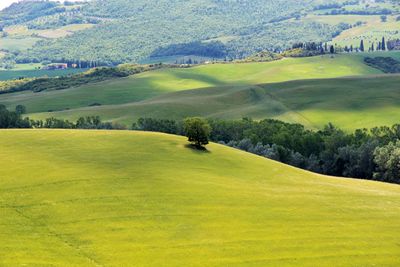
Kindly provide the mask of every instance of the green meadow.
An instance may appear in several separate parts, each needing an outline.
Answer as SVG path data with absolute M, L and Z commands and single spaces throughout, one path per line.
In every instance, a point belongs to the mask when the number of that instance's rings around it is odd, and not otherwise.
M 182 115 L 220 115 L 219 109 L 211 106 L 206 112 L 210 114 L 196 113 L 195 106 L 202 104 L 200 100 L 193 99 L 185 104 L 189 112 L 182 112 L 182 108 L 172 103 L 168 103 L 170 110 L 177 109 L 166 113 L 161 108 L 149 113 L 147 109 L 143 112 L 137 111 L 136 106 L 148 106 L 148 102 L 160 101 L 160 97 L 170 99 L 173 94 L 204 94 L 205 90 L 211 94 L 230 94 L 239 88 L 266 87 L 260 84 L 285 82 L 291 80 L 333 78 L 338 77 L 382 74 L 381 72 L 364 64 L 362 55 L 337 55 L 332 57 L 328 56 L 322 56 L 307 58 L 289 58 L 274 62 L 234 64 L 212 64 L 183 69 L 164 69 L 143 73 L 125 78 L 111 80 L 95 84 L 90 84 L 75 88 L 55 91 L 44 91 L 39 93 L 27 92 L 0 95 L 0 103 L 5 105 L 11 109 L 20 104 L 25 105 L 32 118 L 45 118 L 51 116 L 75 119 L 83 114 L 99 115 L 108 120 L 130 123 L 138 117 L 161 114 L 165 116 L 178 117 Z M 230 115 L 226 112 L 217 117 L 231 117 L 240 118 L 245 115 L 258 117 L 275 116 L 281 111 L 275 109 L 274 114 L 262 111 L 247 110 L 240 111 L 238 106 L 236 111 Z M 197 92 L 182 92 L 182 91 L 202 89 Z M 262 107 L 264 111 L 275 107 Z M 233 105 L 232 102 L 225 105 Z M 97 107 L 91 107 L 94 103 Z M 310 125 L 315 124 L 311 120 Z M 181 101 L 178 97 L 177 102 Z
M 205 153 L 186 147 L 186 138 L 154 133 L 118 131 L 28 130 L 1 130 L 0 135 L 0 240 L 0 266 L 205 266 L 400 266 L 400 186 L 368 181 L 328 177 L 307 172 L 221 145 L 211 144 Z
M 12 80 L 21 78 L 50 77 L 55 77 L 71 75 L 85 71 L 87 69 L 76 69 L 54 70 L 47 70 L 33 69 L 37 66 L 36 65 L 32 65 L 26 64 L 26 66 L 18 66 L 17 64 L 17 68 L 12 70 L 4 70 L 0 69 L 0 81 Z
M 162 95 L 148 100 L 122 105 L 112 105 L 50 113 L 36 114 L 38 118 L 46 118 L 53 115 L 74 120 L 80 116 L 99 115 L 106 120 L 113 120 L 129 124 L 142 117 L 182 119 L 186 117 L 199 116 L 212 118 L 235 119 L 246 117 L 257 119 L 272 118 L 295 123 L 300 123 L 311 129 L 320 129 L 329 122 L 348 130 L 363 128 L 371 128 L 377 126 L 390 126 L 399 122 L 400 104 L 399 91 L 400 75 L 380 75 L 376 76 L 292 81 L 280 83 L 257 85 L 231 86 L 225 86 L 176 92 Z
M 33 37 L 13 38 L 6 37 L 2 38 L 0 36 L 0 49 L 3 50 L 7 50 L 13 52 L 21 51 L 22 50 L 26 50 L 33 47 L 35 43 L 39 41 L 41 39 L 39 38 Z

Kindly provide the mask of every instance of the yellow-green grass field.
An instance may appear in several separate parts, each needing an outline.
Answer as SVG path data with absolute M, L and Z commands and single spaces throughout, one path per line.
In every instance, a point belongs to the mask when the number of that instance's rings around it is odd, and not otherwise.
M 278 82 L 301 79 L 330 78 L 344 76 L 378 74 L 382 72 L 364 64 L 362 55 L 338 55 L 333 58 L 327 56 L 307 58 L 289 58 L 279 61 L 263 63 L 229 64 L 213 64 L 184 69 L 165 69 L 143 73 L 125 78 L 112 80 L 95 84 L 90 84 L 76 88 L 58 91 L 45 91 L 40 93 L 26 92 L 12 94 L 0 95 L 0 103 L 12 108 L 19 104 L 26 105 L 30 113 L 46 112 L 50 110 L 56 111 L 86 107 L 94 103 L 105 105 L 118 105 L 136 102 L 155 97 L 167 93 L 192 89 L 207 88 L 222 86 L 252 85 L 257 84 Z
M 329 177 L 314 174 L 220 145 L 211 144 L 206 152 L 196 151 L 186 147 L 186 138 L 153 133 L 120 131 L 24 130 L 1 130 L 0 135 L 0 241 L 0 266 L 191 266 L 195 267 L 232 266 L 364 266 L 400 266 L 400 186 L 368 181 Z

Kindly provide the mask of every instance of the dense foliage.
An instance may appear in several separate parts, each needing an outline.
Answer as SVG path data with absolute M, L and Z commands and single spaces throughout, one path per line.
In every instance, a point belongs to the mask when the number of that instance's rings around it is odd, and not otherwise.
M 188 118 L 183 121 L 183 131 L 188 138 L 188 141 L 195 145 L 197 148 L 201 148 L 209 143 L 209 139 L 211 131 L 211 128 L 209 124 L 205 119 L 199 118 Z
M 2 27 L 16 24 L 21 23 L 28 21 L 33 20 L 39 17 L 51 15 L 65 11 L 65 8 L 61 7 L 57 2 L 43 1 L 35 1 L 29 0 L 21 4 L 16 3 L 7 8 L 3 11 L 0 12 L 0 21 Z
M 40 17 L 32 18 L 23 13 L 19 15 L 30 29 L 42 29 L 53 28 L 69 24 L 91 23 L 97 26 L 60 39 L 45 39 L 38 42 L 32 50 L 18 55 L 17 62 L 25 62 L 29 61 L 40 62 L 47 60 L 54 62 L 74 61 L 78 60 L 87 62 L 98 61 L 108 65 L 139 60 L 151 56 L 190 54 L 212 57 L 228 57 L 232 59 L 242 58 L 263 50 L 278 51 L 289 47 L 296 41 L 329 41 L 344 29 L 342 24 L 334 25 L 300 19 L 308 13 L 313 11 L 315 7 L 321 4 L 321 0 L 306 0 L 300 6 L 296 0 L 265 0 L 243 1 L 217 0 L 167 1 L 169 0 L 154 1 L 140 0 L 136 1 L 122 0 L 95 0 L 88 3 L 74 7 L 58 4 L 59 13 L 38 13 Z M 13 9 L 30 9 L 23 3 L 19 3 Z M 345 0 L 334 0 L 333 2 L 342 5 Z M 10 11 L 6 10 L 3 14 L 3 19 Z
M 197 56 L 201 56 L 217 58 L 221 58 L 227 55 L 226 47 L 223 43 L 219 42 L 211 41 L 213 42 L 194 42 L 182 44 L 176 44 L 170 45 L 166 47 L 161 47 L 155 50 L 149 57 L 160 57 L 180 55 L 186 56 L 186 55 L 190 56 L 192 55 Z
M 240 60 L 237 60 L 234 62 L 239 63 L 258 62 L 268 62 L 278 60 L 283 58 L 283 56 L 279 54 L 267 51 L 262 51 Z
M 8 111 L 5 106 L 0 104 L 0 129 L 3 128 L 31 128 L 31 123 L 28 118 L 22 118 L 22 115 L 19 108 L 14 111 Z
M 400 125 L 395 125 L 391 127 L 377 127 L 370 130 L 361 129 L 349 134 L 329 123 L 322 131 L 313 131 L 305 129 L 303 125 L 287 123 L 275 120 L 254 121 L 250 119 L 244 119 L 239 121 L 209 120 L 211 128 L 210 140 L 301 168 L 324 174 L 365 179 L 371 179 L 389 182 L 400 183 L 400 159 L 399 155 L 400 147 Z M 163 120 L 143 118 L 133 125 L 133 129 L 148 131 L 158 131 L 184 135 L 183 122 L 171 120 Z
M 383 72 L 388 73 L 400 73 L 400 62 L 391 57 L 378 57 L 372 58 L 367 56 L 364 60 L 366 64 L 373 67 L 383 71 Z
M 15 111 L 8 111 L 4 105 L 0 105 L 0 129 L 15 128 L 39 128 L 62 129 L 106 129 L 110 130 L 115 129 L 121 130 L 127 128 L 124 126 L 119 124 L 107 122 L 102 122 L 100 117 L 96 116 L 80 117 L 76 122 L 72 122 L 65 120 L 54 118 L 48 118 L 45 120 L 31 120 L 28 118 L 23 118 L 23 114 L 26 112 L 26 108 L 24 106 L 20 105 L 17 106 Z

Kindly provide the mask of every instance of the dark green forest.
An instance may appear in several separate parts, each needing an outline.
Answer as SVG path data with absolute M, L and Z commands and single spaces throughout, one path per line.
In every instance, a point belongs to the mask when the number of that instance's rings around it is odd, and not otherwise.
M 63 38 L 41 40 L 30 50 L 16 54 L 16 62 L 36 62 L 51 61 L 55 62 L 74 61 L 98 61 L 108 65 L 114 65 L 125 62 L 135 62 L 153 55 L 185 55 L 191 50 L 183 44 L 198 44 L 198 48 L 204 49 L 213 44 L 213 48 L 209 50 L 210 54 L 201 53 L 201 56 L 213 57 L 217 56 L 238 59 L 263 50 L 278 51 L 291 47 L 295 42 L 305 42 L 309 41 L 322 42 L 328 41 L 350 25 L 340 23 L 335 25 L 299 20 L 303 16 L 321 7 L 322 0 L 304 0 L 300 6 L 296 0 L 265 0 L 243 1 L 221 0 L 194 0 L 190 1 L 180 0 L 173 1 L 165 0 L 156 1 L 140 0 L 135 1 L 121 0 L 97 0 L 75 6 L 68 6 L 54 3 L 29 1 L 14 5 L 10 8 L 0 12 L 0 25 L 6 26 L 11 24 L 22 23 L 33 29 L 44 29 L 74 23 L 91 23 L 97 26 Z M 341 6 L 348 2 L 342 0 L 334 0 L 333 2 Z M 34 14 L 29 10 L 35 10 Z M 174 48 L 173 54 L 170 48 Z

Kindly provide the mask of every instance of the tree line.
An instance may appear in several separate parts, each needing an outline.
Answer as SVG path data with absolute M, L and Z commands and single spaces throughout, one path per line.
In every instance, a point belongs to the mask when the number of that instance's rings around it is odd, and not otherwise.
M 14 111 L 8 110 L 4 105 L 0 104 L 0 129 L 23 128 L 27 129 L 32 128 L 62 129 L 97 129 L 118 130 L 122 130 L 127 129 L 124 125 L 116 124 L 118 123 L 104 122 L 102 121 L 99 116 L 94 116 L 80 117 L 76 122 L 72 122 L 68 120 L 65 120 L 52 117 L 44 120 L 32 120 L 27 117 L 22 117 L 26 112 L 26 107 L 22 105 L 17 105 Z
M 363 59 L 365 63 L 370 66 L 381 70 L 382 71 L 386 73 L 400 73 L 400 62 L 395 59 L 391 57 L 377 57 L 373 58 L 369 57 L 367 57 Z
M 252 153 L 297 167 L 319 173 L 336 176 L 375 180 L 400 184 L 400 123 L 390 127 L 377 127 L 370 129 L 358 129 L 350 134 L 331 124 L 326 125 L 322 130 L 316 131 L 309 130 L 299 124 L 293 124 L 271 119 L 256 121 L 247 118 L 240 120 L 208 120 L 209 130 L 209 140 Z M 182 135 L 187 135 L 184 126 L 184 121 L 178 121 L 165 119 L 141 118 L 131 128 L 135 130 L 154 131 Z

